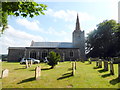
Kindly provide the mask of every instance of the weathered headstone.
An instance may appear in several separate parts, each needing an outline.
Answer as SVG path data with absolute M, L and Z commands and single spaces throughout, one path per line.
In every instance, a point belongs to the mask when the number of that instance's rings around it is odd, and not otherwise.
M 28 63 L 29 65 L 29 67 L 31 67 L 33 62 L 32 61 L 31 59 Z
M 102 68 L 102 60 L 100 58 L 99 63 L 99 68 Z
M 40 79 L 41 73 L 41 67 L 39 66 L 38 65 L 35 69 L 35 78 L 36 80 Z
M 28 68 L 28 61 L 26 59 L 26 68 Z
M 75 63 L 73 61 L 72 66 L 72 76 L 76 75 L 75 74 Z
M 75 63 L 75 71 L 76 69 L 77 66 L 76 65 L 76 60 Z
M 113 63 L 114 62 L 110 61 L 110 74 L 113 75 L 114 75 L 114 70 Z
M 97 60 L 96 63 L 96 67 L 98 67 L 99 62 Z
M 3 70 L 2 73 L 1 78 L 7 77 L 9 73 L 9 70 L 7 69 Z
M 120 63 L 118 63 L 118 78 L 120 82 Z
M 72 71 L 74 67 L 74 62 L 72 62 Z
M 88 60 L 90 65 L 92 62 L 90 57 Z
M 108 71 L 108 61 L 104 61 L 104 70 L 107 71 Z

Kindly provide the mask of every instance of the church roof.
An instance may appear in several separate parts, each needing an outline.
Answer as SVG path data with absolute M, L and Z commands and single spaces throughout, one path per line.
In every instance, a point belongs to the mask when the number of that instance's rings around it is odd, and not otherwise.
M 55 48 L 73 48 L 73 46 L 71 42 L 35 42 L 31 44 L 31 47 L 42 47 Z

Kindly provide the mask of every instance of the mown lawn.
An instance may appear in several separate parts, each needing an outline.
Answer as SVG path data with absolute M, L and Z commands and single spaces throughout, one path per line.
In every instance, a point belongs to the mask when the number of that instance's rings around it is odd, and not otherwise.
M 48 69 L 51 67 L 43 63 L 34 65 L 31 67 L 27 69 L 25 69 L 25 65 L 21 65 L 18 63 L 11 63 L 3 62 L 2 65 L 2 69 L 6 69 L 5 68 L 9 69 L 9 76 L 5 78 L 2 79 L 2 88 L 120 88 L 120 81 L 119 83 L 117 78 L 118 74 L 118 68 L 117 64 L 114 64 L 115 74 L 116 75 L 111 75 L 110 76 L 109 71 L 105 72 L 104 73 L 103 68 L 95 69 L 92 68 L 95 67 L 95 62 L 91 64 L 88 64 L 88 62 L 83 63 L 81 62 L 77 62 L 77 68 L 75 76 L 71 76 L 71 62 L 61 62 L 53 69 Z M 35 80 L 34 77 L 35 72 L 34 70 L 36 66 L 41 66 L 42 68 L 41 76 L 39 80 Z

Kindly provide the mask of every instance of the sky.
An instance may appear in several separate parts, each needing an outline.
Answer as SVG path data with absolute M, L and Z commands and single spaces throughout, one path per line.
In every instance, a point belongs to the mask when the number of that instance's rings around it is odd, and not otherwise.
M 104 21 L 105 20 L 109 20 L 113 19 L 117 21 L 118 21 L 118 1 L 120 0 L 65 0 L 48 0 L 40 0 L 33 0 L 36 1 L 36 2 L 45 4 L 48 6 L 46 11 L 44 11 L 45 13 L 45 15 L 36 16 L 33 18 L 26 17 L 28 18 L 9 16 L 8 19 L 8 28 L 0 38 L 0 54 L 7 54 L 8 52 L 8 47 L 29 47 L 31 43 L 32 40 L 36 42 L 72 42 L 72 32 L 74 31 L 77 16 L 77 12 L 79 16 L 80 27 L 83 32 L 84 29 L 85 33 L 85 37 L 87 37 L 88 32 L 89 33 L 96 28 L 96 25 Z

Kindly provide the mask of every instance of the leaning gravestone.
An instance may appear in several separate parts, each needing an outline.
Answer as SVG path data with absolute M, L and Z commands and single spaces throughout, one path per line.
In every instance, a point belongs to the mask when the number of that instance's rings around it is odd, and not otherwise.
M 107 71 L 108 71 L 108 61 L 104 61 L 104 70 Z
M 118 63 L 118 78 L 120 82 L 120 63 Z
M 9 70 L 7 69 L 3 70 L 2 73 L 1 78 L 7 77 L 9 73 Z
M 41 67 L 39 66 L 38 65 L 35 69 L 35 78 L 36 80 L 40 79 L 41 73 Z
M 75 63 L 73 61 L 72 66 L 72 76 L 76 75 L 75 74 Z
M 114 70 L 113 63 L 114 62 L 110 61 L 110 74 L 113 75 L 114 75 Z

